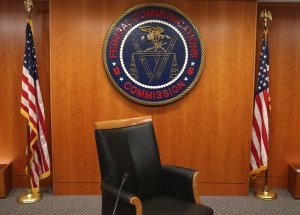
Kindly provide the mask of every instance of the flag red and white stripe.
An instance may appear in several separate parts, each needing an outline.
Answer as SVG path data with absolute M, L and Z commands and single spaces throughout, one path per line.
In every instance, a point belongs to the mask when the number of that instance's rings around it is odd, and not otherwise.
M 31 20 L 28 19 L 26 29 L 26 43 L 25 47 L 22 80 L 21 103 L 21 113 L 27 120 L 29 128 L 29 151 L 26 153 L 28 157 L 29 161 L 29 166 L 26 167 L 26 173 L 27 175 L 29 172 L 32 192 L 39 192 L 39 184 L 40 179 L 47 178 L 50 174 L 50 162 L 46 137 L 46 129 L 44 109 L 40 87 L 39 83 L 35 49 L 32 30 Z
M 258 74 L 257 86 L 255 94 L 254 110 L 253 117 L 252 132 L 251 149 L 250 164 L 251 168 L 250 171 L 250 175 L 254 175 L 259 173 L 261 171 L 267 169 L 268 163 L 269 136 L 269 108 L 270 104 L 269 79 L 269 61 L 268 50 L 267 37 L 263 37 L 262 46 L 259 63 Z

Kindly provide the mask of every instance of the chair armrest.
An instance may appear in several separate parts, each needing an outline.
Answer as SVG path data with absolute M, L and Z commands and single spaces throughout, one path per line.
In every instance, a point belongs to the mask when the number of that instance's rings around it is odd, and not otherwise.
M 111 185 L 103 181 L 102 181 L 101 185 L 102 193 L 114 199 L 116 199 L 118 194 L 118 189 Z M 130 203 L 130 199 L 135 196 L 134 195 L 126 191 L 122 191 L 120 192 L 119 201 L 126 203 Z
M 164 181 L 163 187 L 165 194 L 181 199 L 192 202 L 196 202 L 196 203 L 200 204 L 200 201 L 197 188 L 197 178 L 199 174 L 197 171 L 177 166 L 164 165 L 162 166 L 163 174 L 163 183 Z
M 142 206 L 141 202 L 139 198 L 133 194 L 126 191 L 122 191 L 120 192 L 119 201 L 123 203 L 128 204 L 135 206 L 136 211 L 136 215 L 142 215 Z M 117 199 L 118 192 L 119 190 L 113 186 L 103 181 L 102 180 L 101 187 L 103 195 L 105 195 L 113 199 Z

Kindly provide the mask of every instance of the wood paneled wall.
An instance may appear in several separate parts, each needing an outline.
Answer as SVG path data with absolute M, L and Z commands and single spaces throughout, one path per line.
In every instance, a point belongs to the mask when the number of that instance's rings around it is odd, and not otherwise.
M 182 99 L 172 104 L 162 107 L 146 107 L 133 103 L 122 96 L 116 91 L 107 78 L 102 63 L 102 46 L 105 33 L 112 22 L 120 13 L 131 7 L 144 1 L 140 0 L 124 1 L 115 1 L 113 8 L 110 1 L 82 0 L 74 2 L 70 0 L 61 1 L 51 0 L 51 32 L 49 36 L 49 1 L 34 1 L 35 7 L 32 15 L 42 91 L 45 106 L 50 152 L 52 136 L 54 188 L 56 194 L 96 194 L 100 192 L 100 175 L 94 137 L 93 124 L 96 121 L 151 115 L 154 121 L 162 162 L 166 164 L 175 164 L 198 169 L 202 175 L 199 182 L 201 195 L 207 194 L 220 195 L 242 195 L 248 192 L 248 179 L 251 124 L 255 69 L 255 47 L 258 55 L 261 46 L 262 30 L 259 21 L 256 29 L 256 3 L 252 1 L 162 1 L 177 7 L 189 15 L 197 25 L 205 43 L 206 53 L 206 61 L 202 77 L 192 91 Z M 272 12 L 273 18 L 270 28 L 269 40 L 270 62 L 270 87 L 272 99 L 272 111 L 270 117 L 270 186 L 276 188 L 287 188 L 287 163 L 300 163 L 300 135 L 297 131 L 299 119 L 299 108 L 300 56 L 299 28 L 300 22 L 300 4 L 259 4 L 257 13 L 266 8 Z M 4 123 L 0 123 L 0 163 L 13 162 L 13 178 L 14 186 L 27 186 L 28 182 L 24 174 L 26 138 L 26 123 L 19 113 L 21 75 L 25 38 L 25 30 L 26 14 L 21 3 L 17 1 L 3 0 L 0 4 L 0 71 L 0 100 L 4 101 L 0 107 L 0 118 Z M 251 182 L 251 186 L 261 186 L 263 181 L 261 177 Z M 51 93 L 52 134 L 50 124 L 50 87 Z M 47 186 L 51 186 L 52 178 L 42 182 Z M 51 48 L 51 81 L 49 66 L 50 50 Z
M 280 188 L 287 188 L 288 166 L 289 163 L 300 163 L 300 137 L 299 128 L 300 116 L 299 112 L 300 104 L 300 42 L 299 38 L 300 32 L 300 4 L 265 4 L 258 5 L 258 15 L 264 9 L 270 10 L 274 19 L 270 23 L 269 32 L 270 80 L 271 105 L 272 109 L 270 115 L 270 130 L 269 181 L 271 187 Z M 257 55 L 260 51 L 262 35 L 262 26 L 258 21 L 257 40 Z M 259 177 L 256 181 L 251 181 L 251 186 L 261 186 L 263 183 L 263 177 Z
M 272 12 L 273 20 L 270 24 L 269 44 L 270 58 L 270 87 L 272 99 L 272 111 L 270 117 L 270 186 L 274 188 L 287 188 L 287 163 L 300 163 L 300 135 L 298 131 L 299 116 L 300 76 L 300 43 L 298 38 L 300 21 L 300 4 L 259 4 L 256 13 L 256 3 L 252 1 L 162 1 L 177 7 L 189 15 L 197 25 L 205 43 L 206 53 L 206 61 L 202 77 L 192 91 L 182 99 L 172 104 L 162 107 L 146 107 L 133 103 L 122 96 L 116 91 L 107 78 L 102 63 L 102 46 L 105 33 L 112 22 L 120 13 L 131 7 L 144 1 L 140 0 L 124 1 L 116 1 L 113 8 L 110 1 L 82 0 L 74 2 L 70 0 L 61 1 L 51 0 L 51 31 L 49 36 L 49 1 L 34 1 L 35 7 L 32 15 L 38 59 L 40 79 L 45 107 L 50 151 L 53 147 L 53 181 L 55 194 L 96 194 L 100 192 L 100 175 L 93 131 L 93 123 L 97 121 L 149 115 L 153 116 L 161 157 L 163 164 L 175 164 L 198 169 L 202 175 L 199 182 L 201 195 L 242 195 L 248 193 L 248 180 L 250 140 L 253 96 L 256 66 L 255 47 L 258 55 L 261 46 L 262 30 L 259 20 L 256 28 L 256 18 L 262 9 L 266 8 Z M 13 178 L 14 186 L 27 186 L 28 182 L 24 174 L 26 138 L 26 123 L 19 113 L 22 62 L 25 42 L 25 24 L 27 15 L 24 11 L 23 4 L 17 1 L 3 0 L 0 4 L 0 71 L 0 100 L 4 101 L 0 107 L 0 118 L 4 123 L 0 123 L 0 163 L 13 162 Z M 251 181 L 251 186 L 261 186 L 264 177 L 260 177 L 255 181 Z M 52 134 L 50 124 L 50 92 L 51 94 Z M 46 186 L 51 186 L 52 178 L 42 181 Z M 51 79 L 49 64 L 51 48 Z M 51 148 L 51 135 L 53 144 Z
M 100 175 L 94 135 L 93 122 L 98 121 L 148 115 L 153 117 L 161 157 L 163 164 L 175 164 L 187 167 L 198 169 L 201 175 L 199 183 L 201 194 L 223 194 L 242 195 L 248 193 L 248 181 L 250 138 L 255 65 L 256 9 L 256 1 L 195 1 L 191 0 L 181 1 L 159 1 L 174 5 L 189 15 L 198 26 L 206 47 L 206 60 L 203 74 L 196 86 L 182 99 L 165 107 L 146 107 L 133 103 L 118 93 L 107 78 L 102 63 L 102 46 L 105 34 L 110 25 L 118 15 L 127 9 L 137 4 L 145 2 L 141 0 L 122 1 L 118 0 L 112 2 L 108 0 L 101 1 L 93 0 L 64 1 L 52 0 L 50 4 L 51 29 L 50 33 L 51 43 L 51 78 L 50 83 L 51 95 L 54 190 L 55 194 L 96 194 L 100 192 Z
M 22 1 L 1 0 L 0 3 L 0 56 L 0 99 L 1 103 L 0 108 L 0 163 L 5 163 L 12 162 L 13 166 L 13 183 L 14 187 L 27 187 L 29 183 L 24 171 L 26 163 L 26 155 L 25 153 L 27 140 L 26 129 L 26 123 L 20 112 L 21 79 L 25 41 L 25 31 L 27 14 L 24 9 L 24 5 Z M 50 62 L 49 39 L 49 2 L 34 1 L 34 9 L 32 13 L 32 17 L 34 29 L 34 40 L 37 51 L 37 60 L 39 72 L 39 77 L 45 108 L 46 121 L 47 125 L 49 147 L 51 152 L 50 106 L 50 87 L 49 83 L 50 77 L 50 71 L 49 66 Z M 52 186 L 52 176 L 42 181 L 42 185 L 48 186 Z

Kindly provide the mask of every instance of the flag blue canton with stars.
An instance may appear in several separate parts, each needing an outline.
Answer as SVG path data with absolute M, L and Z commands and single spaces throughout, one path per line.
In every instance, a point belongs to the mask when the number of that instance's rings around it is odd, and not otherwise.
M 36 57 L 35 49 L 31 27 L 29 23 L 27 23 L 26 30 L 26 41 L 24 57 L 24 67 L 28 70 L 30 75 L 36 80 L 38 79 L 38 74 L 37 70 Z
M 269 85 L 269 61 L 268 50 L 268 46 L 267 42 L 264 38 L 262 42 L 262 47 L 260 55 L 259 63 L 258 78 L 257 85 L 256 94 L 258 94 L 264 90 L 268 89 Z

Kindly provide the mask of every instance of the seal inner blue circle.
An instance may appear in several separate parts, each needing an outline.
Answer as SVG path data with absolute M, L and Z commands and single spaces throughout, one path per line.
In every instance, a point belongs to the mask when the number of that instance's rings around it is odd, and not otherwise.
M 148 20 L 138 24 L 128 31 L 122 42 L 120 50 L 120 59 L 122 68 L 129 79 L 139 86 L 150 89 L 156 89 L 163 88 L 172 84 L 181 76 L 187 66 L 188 56 L 188 51 L 187 44 L 182 34 L 172 25 L 166 22 L 159 20 Z M 136 71 L 138 67 L 140 71 Z

